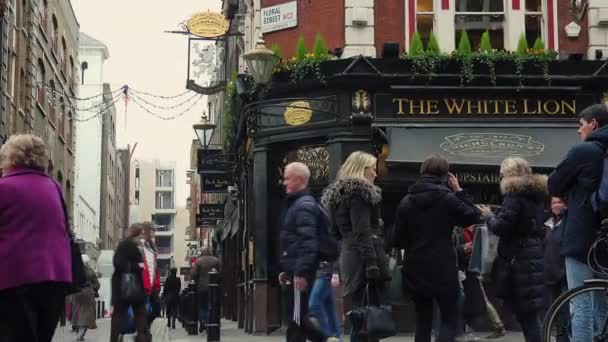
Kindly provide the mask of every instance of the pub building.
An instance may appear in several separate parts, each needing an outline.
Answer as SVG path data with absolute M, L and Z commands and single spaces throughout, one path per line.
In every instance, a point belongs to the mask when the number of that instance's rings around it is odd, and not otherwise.
M 376 182 L 383 190 L 381 214 L 386 227 L 392 225 L 397 205 L 419 174 L 420 163 L 429 155 L 438 154 L 448 158 L 453 172 L 478 204 L 500 204 L 498 167 L 505 157 L 522 157 L 529 161 L 535 172 L 548 173 L 559 163 L 572 145 L 578 142 L 578 113 L 587 106 L 602 101 L 608 84 L 608 68 L 600 61 L 551 61 L 549 67 L 550 81 L 532 66 L 522 75 L 512 75 L 514 67 L 497 65 L 494 81 L 476 67 L 473 81 L 463 84 L 459 75 L 448 66 L 439 68 L 432 79 L 423 75 L 413 76 L 410 62 L 397 58 L 358 57 L 323 62 L 320 67 L 323 78 L 311 76 L 295 83 L 286 72 L 275 72 L 271 82 L 256 96 L 241 93 L 239 104 L 240 112 L 232 151 L 239 156 L 233 179 L 238 190 L 238 218 L 225 214 L 223 237 L 220 242 L 223 261 L 231 264 L 225 274 L 224 317 L 239 321 L 239 326 L 250 333 L 268 334 L 284 326 L 282 307 L 282 291 L 278 284 L 279 234 L 285 198 L 282 176 L 285 165 L 293 161 L 303 161 L 312 170 L 311 189 L 317 197 L 335 177 L 342 163 L 351 152 L 358 150 L 371 152 L 378 157 L 378 177 Z M 392 304 L 401 332 L 414 331 L 413 303 L 406 301 Z M 513 319 L 493 298 L 492 285 L 488 284 L 488 294 L 495 303 L 508 329 L 518 329 Z M 350 303 L 344 303 L 338 290 L 337 299 L 340 314 L 348 311 Z M 241 74 L 239 82 L 251 85 L 250 78 Z

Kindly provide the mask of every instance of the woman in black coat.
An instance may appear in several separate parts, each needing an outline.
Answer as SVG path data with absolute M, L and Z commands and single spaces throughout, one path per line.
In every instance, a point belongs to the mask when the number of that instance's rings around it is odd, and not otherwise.
M 460 289 L 457 257 L 452 238 L 452 234 L 455 226 L 468 226 L 478 222 L 481 214 L 461 188 L 456 177 L 449 173 L 449 164 L 446 159 L 436 156 L 431 156 L 424 161 L 420 169 L 421 177 L 408 189 L 408 193 L 399 204 L 395 220 L 395 247 L 405 250 L 403 270 L 403 280 L 406 293 L 413 295 L 416 311 L 416 342 L 430 342 L 433 317 L 433 301 L 438 304 L 441 316 L 441 329 L 437 341 L 453 342 L 458 333 L 458 302 Z
M 373 184 L 376 174 L 376 158 L 368 153 L 357 151 L 351 154 L 341 167 L 336 181 L 324 190 L 321 202 L 331 213 L 335 231 L 334 234 L 341 240 L 340 274 L 344 287 L 343 295 L 350 299 L 353 308 L 364 305 L 364 298 L 367 284 L 373 280 L 372 294 L 382 291 L 382 280 L 388 276 L 388 257 L 385 253 L 383 236 L 379 223 L 378 206 L 381 200 L 381 189 Z M 350 337 L 351 342 L 359 341 L 358 334 L 354 330 Z M 379 300 L 378 296 L 373 296 L 372 300 Z
M 543 175 L 532 174 L 532 170 L 523 158 L 508 158 L 503 161 L 500 171 L 503 178 L 500 185 L 504 199 L 500 210 L 494 215 L 486 207 L 482 208 L 489 230 L 500 237 L 498 248 L 498 256 L 493 271 L 498 294 L 514 313 L 521 326 L 527 342 L 541 342 L 541 312 L 543 307 L 544 285 L 544 253 L 543 249 L 544 227 L 544 206 L 547 193 L 547 177 Z
M 134 315 L 135 327 L 137 334 L 135 342 L 144 342 L 151 341 L 151 337 L 148 329 L 147 314 L 143 297 L 141 302 L 133 303 L 121 302 L 120 295 L 121 276 L 126 273 L 134 273 L 143 291 L 142 268 L 143 270 L 143 257 L 138 246 L 141 239 L 144 239 L 144 226 L 140 224 L 135 224 L 130 227 L 129 235 L 117 246 L 113 259 L 114 272 L 111 279 L 113 312 L 111 323 L 111 331 L 110 342 L 117 342 L 120 334 L 124 331 L 125 325 L 127 321 L 127 313 L 130 306 L 132 307 Z

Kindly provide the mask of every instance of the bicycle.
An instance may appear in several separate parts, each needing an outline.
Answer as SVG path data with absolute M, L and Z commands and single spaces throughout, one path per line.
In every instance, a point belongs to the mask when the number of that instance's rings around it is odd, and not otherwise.
M 591 279 L 584 282 L 584 285 L 568 290 L 558 297 L 548 310 L 543 325 L 543 342 L 555 342 L 559 338 L 556 336 L 551 336 L 552 333 L 559 333 L 559 329 L 555 326 L 562 310 L 567 310 L 567 316 L 570 317 L 570 301 L 580 299 L 584 296 L 591 296 L 597 291 L 608 299 L 608 279 Z M 587 257 L 587 263 L 594 273 L 608 276 L 608 267 L 601 265 L 600 260 L 599 253 L 605 253 L 604 257 L 608 255 L 608 219 L 602 221 L 601 229 L 596 239 L 589 250 Z M 608 342 L 608 316 L 599 320 L 599 324 L 591 342 Z M 566 328 L 568 335 L 566 340 L 570 340 L 570 329 Z M 562 327 L 562 333 L 564 332 Z

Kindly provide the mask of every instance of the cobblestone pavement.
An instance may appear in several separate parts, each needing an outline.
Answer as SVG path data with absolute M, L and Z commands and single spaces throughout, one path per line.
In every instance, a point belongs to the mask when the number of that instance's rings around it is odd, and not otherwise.
M 153 336 L 153 342 L 197 342 L 206 341 L 206 335 L 192 336 L 188 336 L 185 330 L 180 326 L 174 330 L 167 329 L 165 319 L 159 319 L 154 322 L 152 330 Z M 276 333 L 270 336 L 256 336 L 248 335 L 239 330 L 235 322 L 222 321 L 221 341 L 230 342 L 250 341 L 253 342 L 274 342 L 285 341 L 285 339 L 280 333 Z M 89 331 L 85 337 L 86 342 L 109 342 L 110 323 L 109 319 L 97 320 L 98 329 Z M 77 338 L 76 334 L 70 332 L 71 328 L 67 326 L 57 328 L 53 342 L 75 342 Z M 518 342 L 523 341 L 523 336 L 519 333 L 511 333 L 507 337 L 497 340 L 491 340 L 498 342 Z M 398 341 L 403 342 L 413 342 L 413 337 L 408 335 L 404 335 L 383 340 L 383 341 L 394 342 Z M 133 337 L 126 337 L 124 342 L 131 342 Z M 481 333 L 476 335 L 482 337 L 487 334 Z

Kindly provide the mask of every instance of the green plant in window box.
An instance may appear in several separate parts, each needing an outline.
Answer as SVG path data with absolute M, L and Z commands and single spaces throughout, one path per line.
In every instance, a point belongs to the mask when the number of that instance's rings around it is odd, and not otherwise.
M 433 31 L 430 32 L 429 41 L 427 45 L 427 51 L 432 53 L 439 54 L 441 53 L 441 48 L 440 50 L 439 44 L 435 35 Z
M 424 51 L 423 43 L 421 39 L 420 35 L 417 30 L 413 35 L 410 43 L 409 54 L 411 56 L 416 56 L 422 54 Z
M 313 52 L 308 52 L 303 37 L 299 37 L 296 48 L 296 55 L 290 59 L 281 63 L 275 67 L 275 72 L 288 72 L 291 83 L 298 83 L 307 79 L 315 79 L 324 85 L 327 84 L 326 78 L 322 71 L 321 66 L 323 62 L 333 59 L 334 57 L 329 55 L 327 46 L 323 38 L 320 34 L 317 34 L 314 45 Z
M 273 43 L 270 49 L 276 56 L 278 56 L 282 61 L 283 57 L 282 51 L 280 47 L 277 43 Z
M 225 92 L 225 103 L 222 123 L 223 139 L 224 137 L 223 147 L 226 151 L 230 149 L 234 140 L 236 123 L 237 123 L 236 102 L 236 83 L 238 75 L 234 72 L 230 80 L 226 85 Z

